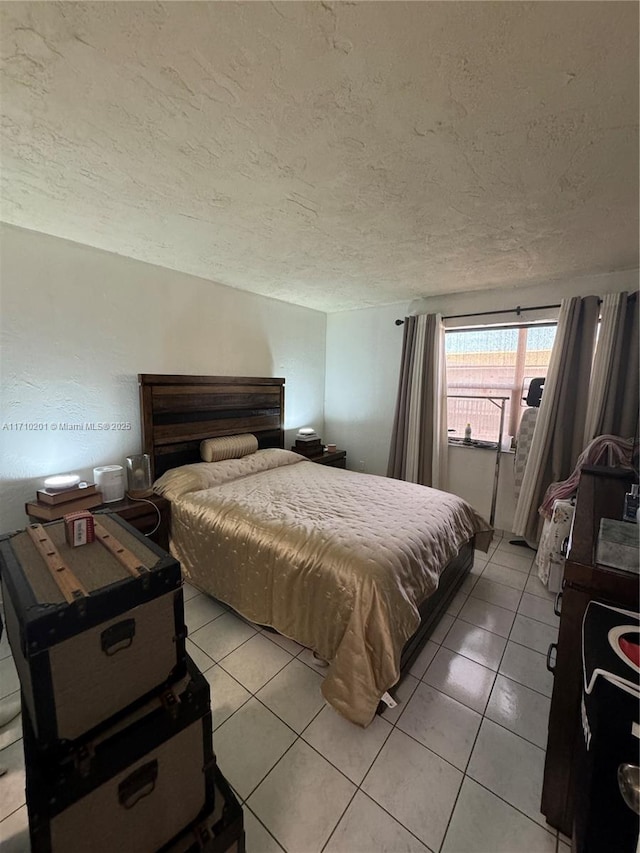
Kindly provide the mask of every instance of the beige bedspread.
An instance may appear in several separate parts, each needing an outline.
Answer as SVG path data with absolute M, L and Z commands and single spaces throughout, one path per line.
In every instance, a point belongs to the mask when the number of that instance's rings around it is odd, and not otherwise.
M 242 475 L 244 460 L 209 464 L 231 468 L 231 474 L 217 473 L 210 488 L 189 491 L 164 489 L 172 501 L 172 549 L 188 577 L 198 586 L 256 623 L 272 627 L 312 649 L 330 663 L 321 689 L 328 702 L 347 718 L 365 727 L 372 720 L 381 695 L 398 681 L 401 648 L 419 625 L 418 605 L 436 589 L 439 573 L 470 537 L 480 534 L 475 543 L 485 548 L 490 540 L 489 525 L 463 500 L 451 494 L 387 478 L 344 471 L 309 462 L 287 451 L 258 451 L 276 458 L 279 466 Z M 193 470 L 189 488 L 212 480 L 199 479 L 203 464 L 185 467 Z M 160 492 L 170 472 L 156 486 Z

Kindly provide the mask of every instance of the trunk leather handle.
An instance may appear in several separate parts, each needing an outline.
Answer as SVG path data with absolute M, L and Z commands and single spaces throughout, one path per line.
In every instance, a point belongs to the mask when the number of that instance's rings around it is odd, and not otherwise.
M 559 591 L 556 595 L 554 605 L 554 614 L 559 617 L 561 616 L 561 603 L 563 592 Z
M 135 771 L 119 784 L 118 789 L 118 799 L 121 806 L 126 809 L 131 809 L 142 799 L 152 793 L 155 788 L 158 774 L 158 761 L 154 760 L 142 766 Z
M 557 650 L 557 643 L 551 643 L 549 646 L 546 658 L 546 669 L 554 675 L 556 666 L 554 661 L 553 667 L 551 664 L 551 658 L 554 650 L 558 651 Z
M 136 630 L 135 619 L 130 618 L 122 620 L 104 630 L 101 634 L 101 649 L 107 656 L 111 656 L 124 649 L 132 645 Z

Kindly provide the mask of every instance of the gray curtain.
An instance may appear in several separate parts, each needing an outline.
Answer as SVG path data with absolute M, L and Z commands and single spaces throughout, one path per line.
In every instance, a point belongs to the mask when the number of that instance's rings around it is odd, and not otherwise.
M 640 376 L 639 364 L 640 356 L 638 292 L 630 294 L 624 292 L 606 295 L 603 299 L 601 314 L 602 320 L 594 362 L 585 436 L 585 446 L 594 438 L 601 435 L 614 435 L 631 438 L 637 435 L 638 427 Z
M 405 318 L 400 376 L 387 473 L 391 477 L 441 489 L 446 489 L 447 447 L 446 406 L 446 372 L 444 346 L 444 331 L 441 315 L 420 315 Z
M 538 510 L 548 486 L 553 482 L 564 480 L 570 475 L 584 446 L 584 434 L 599 308 L 597 295 L 584 298 L 576 297 L 562 301 L 557 330 L 547 377 L 514 518 L 514 533 L 524 536 L 532 547 L 538 542 L 542 526 Z
M 411 381 L 414 345 L 416 332 L 416 316 L 404 318 L 402 351 L 399 383 L 387 472 L 387 476 L 398 479 L 403 479 L 403 473 L 406 467 L 407 453 L 407 435 L 409 412 L 409 402 L 411 391 Z

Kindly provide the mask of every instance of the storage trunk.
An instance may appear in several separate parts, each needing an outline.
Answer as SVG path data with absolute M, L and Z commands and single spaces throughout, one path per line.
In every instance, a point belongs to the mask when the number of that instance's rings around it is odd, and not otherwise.
M 214 768 L 215 780 L 215 808 L 211 813 L 181 834 L 178 839 L 163 849 L 162 853 L 245 853 L 245 839 L 242 807 L 216 764 Z
M 129 706 L 185 673 L 185 630 L 180 567 L 178 562 L 113 514 L 98 517 L 112 543 L 115 538 L 141 567 L 135 576 L 99 541 L 73 548 L 66 544 L 63 522 L 55 522 L 38 529 L 47 534 L 71 573 L 87 594 L 63 594 L 27 530 L 0 539 L 0 562 L 7 633 L 20 679 L 24 699 L 41 749 L 61 748 L 97 729 Z
M 208 682 L 189 660 L 189 674 L 163 695 L 149 701 L 115 725 L 71 752 L 59 763 L 44 760 L 35 740 L 28 716 L 24 722 L 24 744 L 27 779 L 26 789 L 32 853 L 153 853 L 183 832 L 185 827 L 211 812 L 215 804 L 213 776 L 212 723 Z

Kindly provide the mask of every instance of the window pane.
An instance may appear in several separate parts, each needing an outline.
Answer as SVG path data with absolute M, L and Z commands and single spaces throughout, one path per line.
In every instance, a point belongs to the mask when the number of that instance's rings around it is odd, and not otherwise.
M 471 425 L 473 439 L 496 442 L 499 434 L 500 408 L 486 399 L 451 399 L 451 395 L 510 397 L 505 403 L 504 435 L 509 433 L 511 405 L 517 406 L 523 394 L 524 379 L 546 375 L 556 326 L 526 328 L 478 329 L 467 331 L 446 331 L 446 350 L 448 393 L 448 424 L 450 438 L 463 439 L 467 422 Z M 521 410 L 516 410 L 511 429 L 518 427 Z M 517 356 L 520 339 L 520 357 Z
M 525 399 L 528 392 L 530 379 L 540 377 L 546 377 L 557 326 L 530 328 L 528 332 L 527 350 L 525 359 L 523 388 L 520 401 L 521 411 L 526 407 Z

